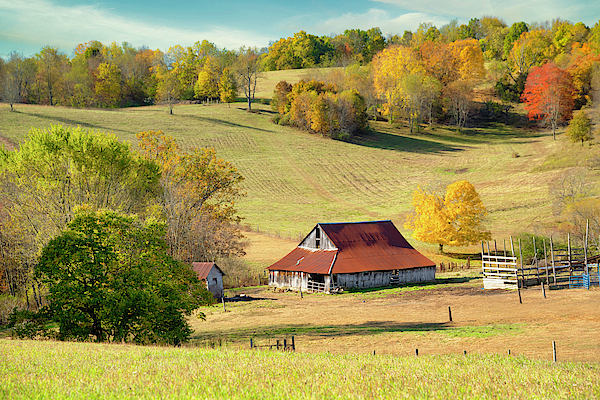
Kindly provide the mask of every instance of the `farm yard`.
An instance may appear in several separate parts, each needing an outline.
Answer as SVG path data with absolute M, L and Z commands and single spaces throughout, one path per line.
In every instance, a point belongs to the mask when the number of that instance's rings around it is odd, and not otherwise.
M 249 348 L 251 337 L 256 344 L 276 346 L 276 340 L 290 339 L 294 335 L 297 351 L 310 353 L 361 354 L 414 355 L 416 348 L 421 355 L 458 354 L 494 354 L 505 356 L 510 349 L 512 355 L 522 355 L 532 359 L 552 360 L 552 341 L 557 342 L 558 361 L 600 362 L 600 340 L 597 329 L 600 319 L 597 309 L 600 305 L 600 289 L 596 287 L 589 290 L 549 290 L 545 300 L 539 286 L 521 290 L 522 305 L 516 291 L 498 290 L 484 290 L 478 269 L 467 272 L 438 273 L 435 283 L 411 284 L 395 288 L 346 292 L 340 295 L 306 294 L 301 298 L 297 292 L 274 292 L 261 288 L 236 289 L 229 294 L 242 292 L 247 296 L 256 300 L 226 303 L 226 313 L 220 304 L 202 310 L 207 316 L 206 321 L 194 320 L 196 331 L 191 343 L 203 346 L 221 345 L 227 348 L 241 349 Z M 452 322 L 449 321 L 448 307 L 451 307 Z

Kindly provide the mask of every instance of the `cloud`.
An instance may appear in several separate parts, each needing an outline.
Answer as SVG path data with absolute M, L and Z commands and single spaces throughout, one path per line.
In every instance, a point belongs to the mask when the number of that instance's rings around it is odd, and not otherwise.
M 581 21 L 590 24 L 596 23 L 600 10 L 600 2 L 593 0 L 578 0 L 566 2 L 562 0 L 531 0 L 527 1 L 517 0 L 476 0 L 458 1 L 436 0 L 369 0 L 375 2 L 389 4 L 413 12 L 423 12 L 443 16 L 456 17 L 460 19 L 468 19 L 488 15 L 497 16 L 505 19 L 510 23 L 520 21 L 530 22 L 550 20 L 558 17 L 576 22 Z
M 221 47 L 233 49 L 243 46 L 265 46 L 268 42 L 268 38 L 255 33 L 218 25 L 209 26 L 206 30 L 199 31 L 168 26 L 158 26 L 150 22 L 136 20 L 118 15 L 97 6 L 79 5 L 69 7 L 58 5 L 46 0 L 30 0 L 26 1 L 0 0 L 0 12 L 3 21 L 0 27 L 0 42 L 23 43 L 40 47 L 47 45 L 55 46 L 63 50 L 73 51 L 77 44 L 93 40 L 98 40 L 105 44 L 127 41 L 135 46 L 146 45 L 151 48 L 166 50 L 175 44 L 188 45 L 206 39 Z
M 347 13 L 337 17 L 325 20 L 317 21 L 310 29 L 318 34 L 325 35 L 333 33 L 341 33 L 347 29 L 354 29 L 356 28 L 366 30 L 375 27 L 379 27 L 384 35 L 389 34 L 401 34 L 406 30 L 416 30 L 421 22 L 430 22 L 437 26 L 441 26 L 448 22 L 448 18 L 436 16 L 426 13 L 419 12 L 394 15 L 386 11 L 377 8 L 373 8 L 362 14 L 354 13 Z

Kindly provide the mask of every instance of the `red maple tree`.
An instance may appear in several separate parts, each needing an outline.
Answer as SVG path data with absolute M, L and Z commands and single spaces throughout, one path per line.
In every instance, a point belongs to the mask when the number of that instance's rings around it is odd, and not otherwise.
M 527 78 L 521 99 L 525 104 L 525 108 L 528 112 L 528 118 L 531 120 L 540 120 L 547 125 L 552 126 L 554 140 L 557 124 L 561 121 L 565 121 L 571 118 L 574 105 L 573 94 L 575 90 L 573 85 L 571 76 L 568 72 L 561 69 L 553 63 L 548 63 L 540 67 L 536 67 L 532 68 Z

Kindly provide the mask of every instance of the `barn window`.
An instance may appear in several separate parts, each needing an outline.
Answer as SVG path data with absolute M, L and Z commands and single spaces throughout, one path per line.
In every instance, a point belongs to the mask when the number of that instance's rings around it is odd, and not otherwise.
M 317 227 L 315 234 L 316 234 L 315 244 L 317 249 L 321 248 L 320 247 L 320 229 Z

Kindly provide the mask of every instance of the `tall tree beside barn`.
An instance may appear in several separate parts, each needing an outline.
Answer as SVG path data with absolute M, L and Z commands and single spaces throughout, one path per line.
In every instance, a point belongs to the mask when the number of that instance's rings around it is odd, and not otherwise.
M 540 120 L 545 124 L 551 126 L 553 131 L 553 137 L 555 140 L 556 129 L 559 122 L 568 120 L 571 116 L 574 105 L 573 94 L 575 90 L 572 83 L 572 79 L 569 73 L 561 69 L 553 63 L 548 63 L 540 67 L 535 67 L 529 73 L 521 99 L 525 104 L 525 108 L 528 112 L 528 118 L 531 120 Z
M 169 247 L 169 254 L 179 261 L 190 262 L 201 260 L 213 261 L 219 257 L 226 257 L 243 254 L 239 232 L 233 224 L 240 221 L 235 208 L 235 201 L 244 194 L 240 186 L 244 178 L 231 163 L 217 157 L 214 149 L 194 149 L 189 153 L 182 152 L 175 140 L 162 132 L 146 131 L 137 134 L 142 155 L 159 166 L 161 175 L 160 182 L 161 187 L 157 201 L 160 217 L 165 219 L 167 224 L 166 236 Z
M 408 215 L 404 227 L 408 229 L 414 229 L 413 235 L 415 239 L 429 243 L 437 243 L 442 254 L 444 245 L 455 246 L 460 246 L 477 243 L 481 240 L 488 240 L 491 236 L 489 231 L 485 230 L 482 223 L 487 211 L 473 185 L 464 179 L 448 186 L 444 194 L 418 187 L 413 194 L 413 205 L 415 209 L 414 213 Z

